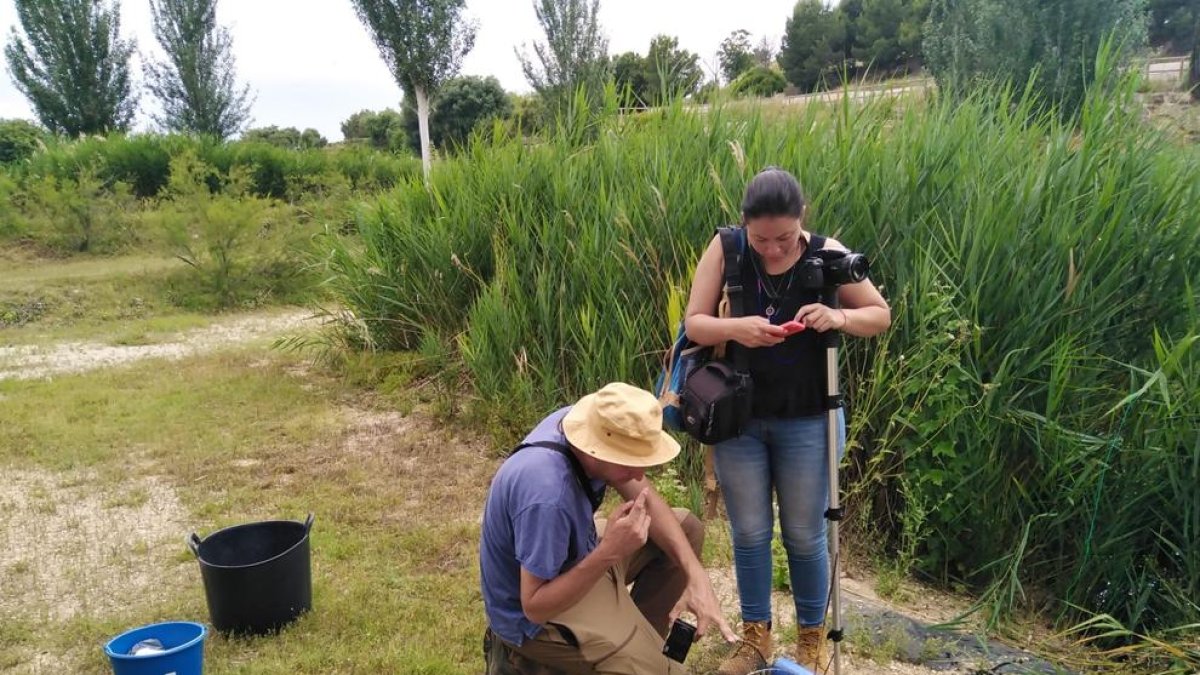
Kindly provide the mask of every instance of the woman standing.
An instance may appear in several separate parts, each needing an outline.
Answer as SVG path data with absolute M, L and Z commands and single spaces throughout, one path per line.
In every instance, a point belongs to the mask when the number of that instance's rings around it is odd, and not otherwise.
M 742 207 L 742 223 L 750 251 L 743 257 L 741 274 L 745 316 L 721 319 L 715 316 L 723 285 L 724 258 L 719 237 L 713 239 L 697 265 L 685 320 L 688 337 L 698 344 L 711 345 L 729 341 L 732 349 L 747 349 L 750 374 L 754 382 L 753 418 L 741 436 L 715 445 L 715 468 L 731 523 L 735 563 L 743 624 L 743 642 L 721 666 L 720 675 L 745 675 L 771 662 L 773 491 L 778 500 L 781 529 L 798 623 L 797 661 L 815 673 L 826 674 L 829 664 L 824 641 L 824 622 L 829 592 L 829 560 L 824 512 L 828 502 L 828 472 L 825 350 L 820 333 L 833 330 L 860 337 L 876 336 L 890 326 L 890 307 L 869 279 L 840 286 L 837 291 L 840 310 L 820 303 L 820 291 L 803 287 L 797 278 L 801 263 L 823 249 L 846 250 L 838 241 L 805 230 L 808 207 L 795 177 L 773 166 L 756 175 L 747 186 Z M 806 325 L 806 330 L 789 336 L 779 325 L 793 319 Z M 844 417 L 839 415 L 839 456 L 844 445 Z

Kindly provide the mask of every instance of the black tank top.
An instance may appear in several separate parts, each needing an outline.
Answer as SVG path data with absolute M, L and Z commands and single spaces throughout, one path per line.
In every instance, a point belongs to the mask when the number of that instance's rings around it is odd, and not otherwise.
M 780 345 L 752 349 L 736 346 L 747 351 L 750 373 L 754 383 L 753 412 L 755 418 L 787 418 L 817 415 L 826 411 L 826 352 L 820 334 L 813 330 L 805 330 L 787 337 Z M 826 237 L 812 234 L 803 254 L 794 267 L 779 275 L 769 275 L 765 283 L 758 274 L 763 265 L 747 243 L 748 255 L 743 256 L 741 271 L 745 314 L 762 316 L 777 325 L 792 320 L 801 306 L 821 301 L 821 291 L 802 289 L 798 277 L 798 266 L 825 246 Z M 770 298 L 773 290 L 779 299 Z M 773 307 L 774 311 L 768 315 L 768 309 Z

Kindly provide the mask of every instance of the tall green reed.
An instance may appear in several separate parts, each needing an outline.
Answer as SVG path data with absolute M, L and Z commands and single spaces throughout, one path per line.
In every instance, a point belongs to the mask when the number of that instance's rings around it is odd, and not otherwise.
M 769 163 L 797 173 L 812 202 L 812 227 L 871 255 L 874 278 L 895 307 L 893 328 L 877 340 L 850 340 L 844 356 L 853 440 L 848 471 L 852 534 L 883 552 L 906 550 L 925 574 L 982 587 L 1003 582 L 1006 590 L 990 594 L 1001 614 L 1021 601 L 1023 584 L 1043 588 L 1063 606 L 1107 612 L 1142 631 L 1195 620 L 1197 518 L 1200 411 L 1195 404 L 1194 336 L 1200 333 L 1194 292 L 1200 275 L 1200 157 L 1193 148 L 1177 147 L 1144 126 L 1128 82 L 1093 89 L 1077 125 L 1040 109 L 1027 91 L 1001 87 L 966 98 L 772 109 L 716 107 L 700 112 L 676 106 L 627 117 L 561 121 L 557 131 L 535 141 L 481 133 L 468 154 L 439 164 L 428 187 L 414 179 L 363 208 L 357 237 L 334 240 L 330 281 L 372 344 L 408 349 L 431 334 L 456 344 L 480 402 L 510 436 L 547 410 L 617 378 L 650 386 L 695 262 L 716 226 L 737 220 L 741 193 L 748 178 Z M 1172 396 L 1169 405 L 1142 390 L 1146 373 L 1155 373 Z

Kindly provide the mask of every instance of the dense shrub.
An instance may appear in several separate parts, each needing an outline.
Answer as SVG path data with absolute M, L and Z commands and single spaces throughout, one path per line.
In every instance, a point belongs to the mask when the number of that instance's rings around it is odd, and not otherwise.
M 273 294 L 290 293 L 298 286 L 297 280 L 305 275 L 301 247 L 308 234 L 294 223 L 287 208 L 272 200 L 254 195 L 251 190 L 252 178 L 245 167 L 235 167 L 224 176 L 189 152 L 175 157 L 171 163 L 171 179 L 160 208 L 148 216 L 148 220 L 164 228 L 170 251 L 191 268 L 177 285 L 177 301 L 186 306 L 205 308 L 221 308 L 260 304 Z
M 781 72 L 773 68 L 762 66 L 755 66 L 745 72 L 730 84 L 730 90 L 734 95 L 739 96 L 769 97 L 783 92 L 787 85 L 786 79 Z
M 387 188 L 419 172 L 420 164 L 417 159 L 356 147 L 290 150 L 263 142 L 247 141 L 223 142 L 209 138 L 174 135 L 145 134 L 129 136 L 89 137 L 74 141 L 52 140 L 45 150 L 37 152 L 11 170 L 13 177 L 20 182 L 50 177 L 59 180 L 76 180 L 85 167 L 107 188 L 121 182 L 130 186 L 134 195 L 144 199 L 159 195 L 170 181 L 170 161 L 184 153 L 193 154 L 225 176 L 237 167 L 245 167 L 251 176 L 251 192 L 257 196 L 294 200 L 304 193 L 306 186 L 319 186 L 344 179 L 349 181 L 352 189 L 373 191 Z
M 10 120 L 0 120 L 0 164 L 4 164 L 16 162 L 26 159 L 39 149 L 42 145 L 45 133 L 42 129 L 34 124 L 23 120 L 14 119 Z

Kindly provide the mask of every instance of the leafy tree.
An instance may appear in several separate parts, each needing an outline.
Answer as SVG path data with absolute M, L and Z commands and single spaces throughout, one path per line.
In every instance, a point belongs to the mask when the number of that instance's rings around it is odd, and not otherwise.
M 316 129 L 308 128 L 302 132 L 294 127 L 281 128 L 275 125 L 245 130 L 241 137 L 242 141 L 263 142 L 281 148 L 293 150 L 300 150 L 318 148 L 326 146 L 329 142 Z
M 731 83 L 756 64 L 750 41 L 750 33 L 742 28 L 734 31 L 722 41 L 718 54 L 718 60 L 720 71 L 726 82 Z
M 535 92 L 530 94 L 510 94 L 509 99 L 512 105 L 512 112 L 510 116 L 510 132 L 516 135 L 525 136 L 530 136 L 541 131 L 550 120 L 550 112 L 541 96 Z
M 618 95 L 622 97 L 621 105 L 625 107 L 645 108 L 651 99 L 648 75 L 648 69 L 645 58 L 633 51 L 620 54 L 612 62 L 612 73 Z
M 155 37 L 166 54 L 166 61 L 151 61 L 146 65 L 147 86 L 162 104 L 163 112 L 153 119 L 168 131 L 205 134 L 224 139 L 241 131 L 249 120 L 251 100 L 249 86 L 237 87 L 231 37 L 228 30 L 216 23 L 216 0 L 150 0 Z
M 1197 21 L 1200 21 L 1200 6 L 1193 0 L 1149 0 L 1150 15 L 1149 42 L 1151 46 L 1162 49 L 1171 54 L 1187 54 L 1195 46 L 1200 28 L 1197 28 Z
M 1146 42 L 1146 28 L 1141 0 L 932 0 L 923 46 L 927 66 L 937 80 L 940 90 L 958 93 L 980 81 L 995 78 L 1014 81 L 1020 87 L 1031 80 L 1045 105 L 1055 105 L 1062 114 L 1073 115 L 1082 103 L 1085 90 L 1093 73 L 1101 46 L 1110 38 L 1119 49 L 1118 60 L 1127 59 Z
M 43 142 L 44 131 L 32 123 L 25 120 L 15 119 L 0 120 L 0 164 L 13 163 L 27 158 L 37 151 Z
M 380 111 L 363 110 L 353 114 L 340 125 L 344 140 L 352 142 L 362 142 L 376 149 L 388 151 L 393 151 L 407 146 L 406 135 L 403 116 L 391 108 Z M 420 150 L 418 141 L 416 152 Z
M 305 148 L 318 148 L 328 146 L 328 140 L 316 130 L 312 128 L 307 128 L 301 133 L 300 142 L 300 147 Z
M 832 74 L 841 61 L 840 45 L 845 33 L 837 15 L 819 0 L 799 0 L 795 6 L 792 17 L 788 19 L 782 48 L 778 57 L 779 65 L 790 82 L 804 92 L 814 91 L 828 75 Z
M 753 51 L 753 57 L 755 62 L 759 65 L 769 67 L 775 60 L 777 56 L 777 51 L 773 45 L 766 36 L 763 36 L 758 44 Z
M 741 96 L 769 97 L 782 92 L 786 89 L 787 81 L 783 74 L 774 68 L 755 66 L 731 82 L 730 89 L 733 94 Z
M 476 26 L 462 16 L 466 0 L 352 0 L 359 18 L 369 29 L 382 57 L 405 94 L 415 99 L 424 171 L 427 181 L 431 170 L 431 154 L 429 130 L 430 98 L 441 84 L 458 72 L 462 59 L 474 46 Z
M 534 9 L 545 36 L 545 41 L 533 44 L 533 57 L 528 56 L 524 49 L 516 50 L 525 76 L 529 83 L 554 110 L 573 100 L 575 92 L 582 86 L 590 97 L 597 97 L 608 76 L 607 50 L 609 45 L 598 21 L 599 0 L 534 0 Z
M 24 36 L 14 27 L 5 51 L 11 76 L 18 89 L 27 97 L 39 121 L 51 132 L 75 136 L 82 134 L 99 134 L 127 129 L 134 115 L 136 104 L 131 77 L 130 58 L 135 48 L 133 42 L 120 39 L 119 6 L 100 0 L 13 0 Z
M 854 47 L 858 38 L 858 20 L 862 13 L 864 0 L 842 0 L 833 11 L 843 29 L 843 36 L 836 47 L 843 60 L 842 67 L 847 69 L 851 73 L 856 72 L 858 65 L 854 57 Z
M 508 95 L 495 77 L 464 76 L 447 81 L 439 91 L 432 103 L 430 126 L 431 140 L 439 147 L 453 147 L 465 144 L 473 130 L 481 124 L 511 116 L 513 105 Z M 411 138 L 416 124 L 416 113 L 410 106 L 405 109 L 404 121 Z
M 928 3 L 924 0 L 861 0 L 861 11 L 853 25 L 854 39 L 851 50 L 854 59 L 878 71 L 893 72 L 914 64 L 919 59 L 922 37 L 922 27 L 928 15 Z
M 907 0 L 906 11 L 899 30 L 897 39 L 900 55 L 907 70 L 914 71 L 923 67 L 923 56 L 922 49 L 924 38 L 924 29 L 929 17 L 930 0 Z
M 678 47 L 678 38 L 659 34 L 652 39 L 645 61 L 647 70 L 646 79 L 650 100 L 659 105 L 675 97 L 684 97 L 695 93 L 703 79 L 703 72 L 700 67 L 698 55 Z

